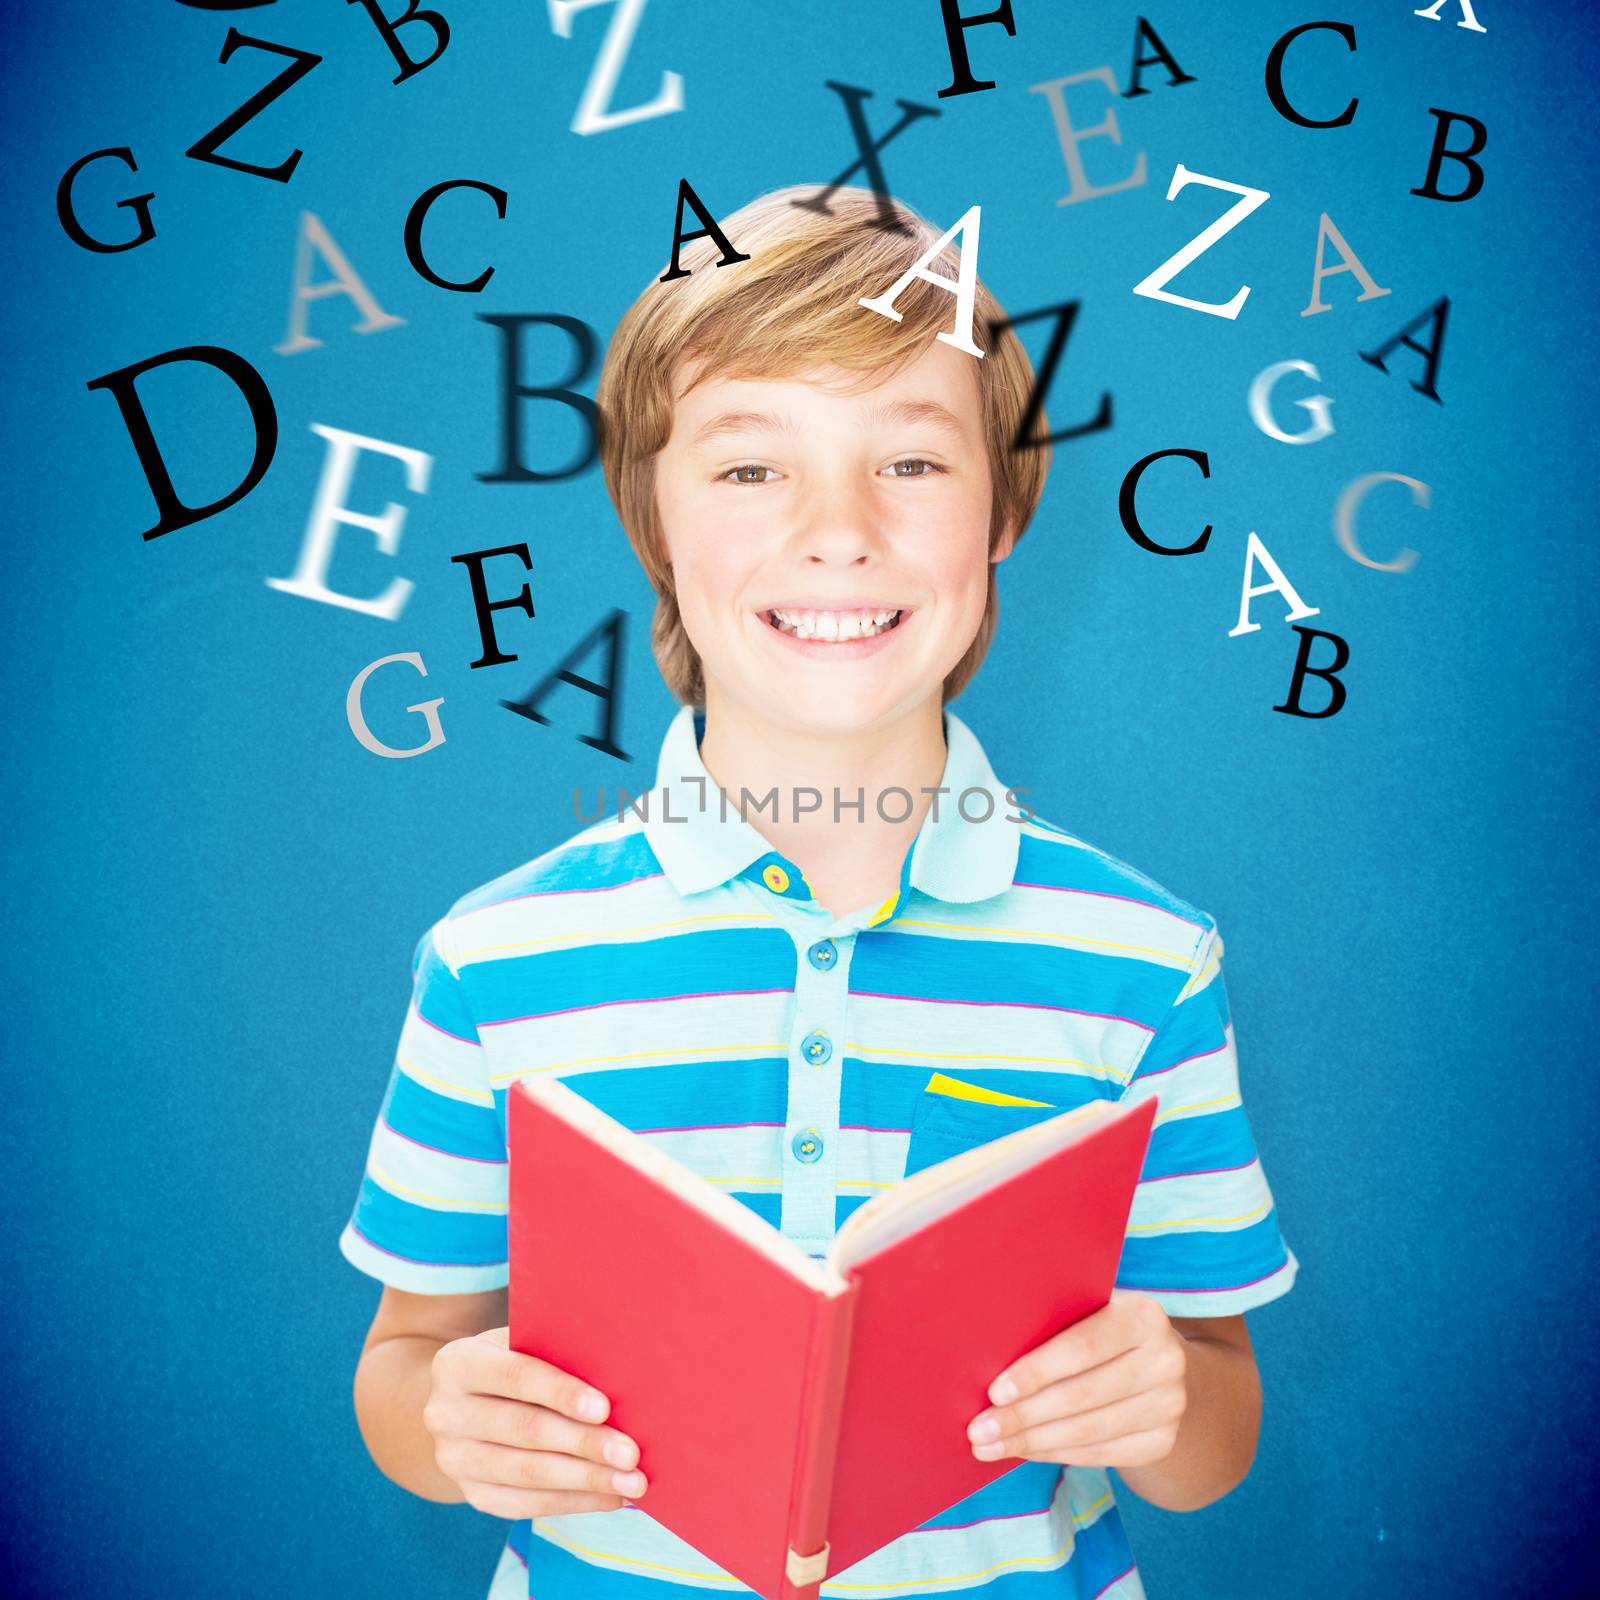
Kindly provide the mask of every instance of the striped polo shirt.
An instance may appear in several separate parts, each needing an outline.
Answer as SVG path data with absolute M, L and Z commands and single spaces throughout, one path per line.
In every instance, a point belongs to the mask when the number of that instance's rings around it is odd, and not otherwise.
M 416 946 L 413 993 L 340 1250 L 353 1265 L 384 1283 L 415 1293 L 466 1293 L 507 1285 L 507 1093 L 517 1078 L 551 1075 L 765 1219 L 815 1257 L 856 1207 L 926 1164 L 1088 1099 L 1161 1099 L 1115 1282 L 1153 1295 L 1172 1316 L 1229 1316 L 1283 1295 L 1296 1277 L 1243 1106 L 1214 919 L 1041 817 L 998 782 L 974 732 L 946 707 L 943 778 L 886 901 L 838 917 L 815 900 L 803 872 L 760 834 L 757 795 L 723 796 L 700 758 L 704 708 L 685 704 L 666 729 L 654 787 L 523 866 L 462 897 Z M 864 1600 L 1001 1586 L 1006 1600 L 1143 1600 L 1107 1469 L 1024 1462 L 821 1585 L 820 1595 Z M 648 1490 L 638 1506 L 510 1522 L 489 1600 L 657 1600 L 661 1583 L 725 1594 L 749 1589 L 648 1515 Z M 840 827 L 859 815 L 841 795 Z

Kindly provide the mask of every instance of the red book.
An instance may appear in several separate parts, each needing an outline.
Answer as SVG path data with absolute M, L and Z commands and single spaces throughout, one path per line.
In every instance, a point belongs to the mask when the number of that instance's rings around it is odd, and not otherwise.
M 637 1441 L 648 1487 L 637 1509 L 654 1518 L 767 1600 L 815 1600 L 818 1585 L 1017 1466 L 1016 1458 L 974 1459 L 965 1426 L 988 1405 L 987 1384 L 1018 1356 L 1108 1303 L 1158 1102 L 1095 1101 L 993 1139 L 913 1174 L 855 1210 L 817 1261 L 755 1213 L 554 1079 L 515 1081 L 509 1097 L 509 1343 L 595 1385 L 612 1402 L 608 1422 Z

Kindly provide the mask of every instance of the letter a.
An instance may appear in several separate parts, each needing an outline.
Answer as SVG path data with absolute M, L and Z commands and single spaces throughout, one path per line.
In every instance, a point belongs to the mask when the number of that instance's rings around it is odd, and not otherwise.
M 1193 240 L 1133 288 L 1135 294 L 1223 317 L 1231 320 L 1237 317 L 1250 291 L 1250 285 L 1242 286 L 1228 303 L 1218 304 L 1189 299 L 1166 291 L 1164 285 L 1192 263 L 1212 245 L 1268 199 L 1269 192 L 1192 172 L 1180 162 L 1176 165 L 1166 199 L 1170 201 L 1192 181 L 1238 194 L 1243 197 Z
M 1456 25 L 1485 34 L 1488 30 L 1478 23 L 1473 10 L 1471 0 L 1460 0 L 1463 17 Z M 1440 12 L 1445 0 L 1435 0 L 1431 6 L 1421 9 L 1414 10 L 1413 15 L 1427 18 L 1431 20 L 1441 20 Z
M 973 343 L 972 332 L 980 225 L 980 205 L 974 204 L 889 290 L 874 298 L 860 298 L 858 304 L 899 322 L 903 315 L 893 308 L 893 302 L 908 286 L 913 278 L 920 278 L 955 294 L 957 299 L 955 327 L 949 332 L 939 332 L 934 337 L 950 346 L 981 359 L 984 352 Z M 958 233 L 964 235 L 959 254 L 959 277 L 956 282 L 926 270 Z M 970 226 L 970 238 L 965 232 Z
M 1249 620 L 1249 605 L 1252 598 L 1271 592 L 1280 592 L 1291 604 L 1285 620 L 1292 622 L 1296 619 L 1319 614 L 1320 608 L 1307 607 L 1253 530 L 1248 535 L 1244 582 L 1238 624 L 1228 632 L 1229 638 L 1260 629 L 1260 625 Z M 1257 561 L 1271 576 L 1271 582 L 1253 587 L 1249 584 Z
M 1332 309 L 1320 297 L 1320 286 L 1325 277 L 1348 271 L 1354 273 L 1364 290 L 1357 298 L 1362 301 L 1391 294 L 1392 289 L 1379 287 L 1347 243 L 1327 213 L 1322 213 L 1320 219 L 1311 300 L 1299 315 L 1303 317 Z M 1330 267 L 1324 267 L 1324 245 L 1330 238 L 1341 258 L 1343 264 Z
M 352 299 L 366 318 L 353 331 L 366 334 L 405 324 L 403 319 L 383 311 L 315 213 L 302 210 L 288 328 L 284 340 L 274 348 L 274 353 L 286 355 L 321 346 L 325 342 L 306 333 L 306 301 L 342 294 Z M 315 285 L 310 283 L 313 250 L 319 252 L 334 270 L 335 278 Z

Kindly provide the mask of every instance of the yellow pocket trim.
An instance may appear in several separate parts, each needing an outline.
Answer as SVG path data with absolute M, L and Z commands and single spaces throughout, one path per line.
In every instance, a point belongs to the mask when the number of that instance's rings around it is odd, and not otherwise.
M 982 1103 L 1008 1105 L 1049 1106 L 1048 1102 L 1016 1096 L 968 1083 L 936 1071 L 925 1086 L 925 1091 Z

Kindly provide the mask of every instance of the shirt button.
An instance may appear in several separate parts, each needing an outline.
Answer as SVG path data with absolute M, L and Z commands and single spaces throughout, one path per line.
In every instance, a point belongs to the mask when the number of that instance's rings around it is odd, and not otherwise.
M 767 886 L 774 891 L 781 894 L 787 890 L 790 882 L 787 872 L 776 863 L 771 863 L 763 870 L 762 877 Z
M 814 1030 L 805 1036 L 802 1042 L 802 1053 L 807 1061 L 816 1065 L 822 1065 L 830 1059 L 833 1052 L 831 1041 L 823 1030 Z
M 817 1161 L 823 1153 L 824 1141 L 819 1130 L 814 1127 L 808 1127 L 795 1134 L 791 1142 L 793 1153 L 799 1161 L 810 1164 Z
M 825 971 L 830 970 L 837 959 L 837 949 L 832 939 L 823 939 L 813 944 L 807 951 L 808 959 L 815 969 Z

